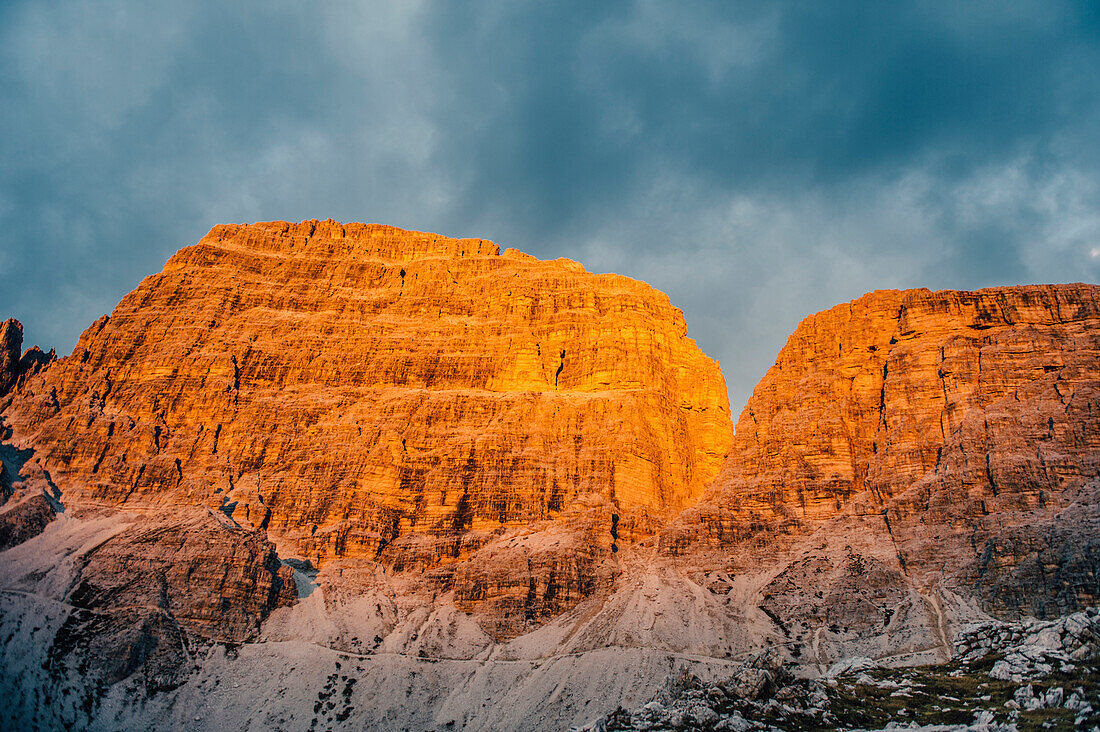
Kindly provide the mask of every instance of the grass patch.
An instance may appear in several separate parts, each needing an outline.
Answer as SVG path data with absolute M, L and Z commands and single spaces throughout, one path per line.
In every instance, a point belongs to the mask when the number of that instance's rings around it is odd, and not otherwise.
M 997 659 L 990 657 L 963 669 L 956 663 L 908 669 L 877 669 L 867 673 L 874 681 L 901 683 L 904 695 L 894 695 L 897 690 L 859 683 L 852 677 L 840 679 L 837 687 L 830 691 L 830 710 L 837 721 L 828 727 L 802 726 L 803 730 L 838 728 L 880 728 L 891 722 L 916 722 L 920 724 L 972 724 L 977 713 L 988 710 L 993 712 L 997 722 L 1010 722 L 1011 710 L 1004 705 L 1014 698 L 1015 690 L 1027 684 L 989 678 L 987 674 Z M 1086 697 L 1100 713 L 1100 671 L 1095 667 L 1087 667 L 1073 673 L 1056 673 L 1031 684 L 1036 696 L 1056 687 L 1061 687 L 1067 700 L 1075 689 L 1084 689 Z M 1020 711 L 1015 722 L 1022 732 L 1045 730 L 1073 730 L 1077 711 L 1060 708 Z M 1090 717 L 1088 728 L 1095 723 L 1095 714 Z

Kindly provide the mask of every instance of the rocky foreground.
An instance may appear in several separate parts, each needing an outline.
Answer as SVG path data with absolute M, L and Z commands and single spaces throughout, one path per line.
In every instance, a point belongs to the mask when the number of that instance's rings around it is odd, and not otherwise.
M 379 226 L 312 221 L 215 227 L 200 243 L 182 250 L 86 331 L 69 357 L 22 348 L 22 328 L 13 320 L 0 327 L 0 656 L 0 727 L 46 729 L 467 729 L 874 728 L 890 724 L 1095 725 L 1095 611 L 1100 595 L 1100 287 L 1078 284 L 1000 288 L 975 292 L 879 291 L 807 318 L 795 330 L 733 427 L 719 368 L 688 339 L 682 316 L 660 292 L 624 277 L 591 274 L 572 261 L 543 262 L 479 239 L 455 239 Z
M 707 682 L 687 672 L 670 678 L 666 687 L 654 699 L 634 710 L 619 709 L 580 729 L 603 732 L 618 730 L 729 730 L 739 732 L 759 730 L 894 729 L 1004 731 L 1053 729 L 1058 730 L 1093 729 L 1100 723 L 1100 607 L 1049 622 L 987 623 L 968 628 L 957 636 L 954 657 L 946 664 L 906 669 L 882 669 L 870 658 L 852 658 L 836 664 L 818 679 L 797 678 L 776 654 L 766 651 L 722 678 Z

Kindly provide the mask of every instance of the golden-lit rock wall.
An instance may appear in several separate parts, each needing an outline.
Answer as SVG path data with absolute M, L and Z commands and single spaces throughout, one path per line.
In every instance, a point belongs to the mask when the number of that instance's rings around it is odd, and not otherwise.
M 998 288 L 973 292 L 879 291 L 806 318 L 794 332 L 742 412 L 729 458 L 711 491 L 662 536 L 665 550 L 676 554 L 703 545 L 776 549 L 778 536 L 802 534 L 820 522 L 845 512 L 881 514 L 903 558 L 908 556 L 912 566 L 939 569 L 979 562 L 982 551 L 996 552 L 995 539 L 1018 526 L 1052 520 L 1053 513 L 1075 501 L 1076 491 L 1100 473 L 1100 286 L 1073 284 Z
M 662 293 L 624 276 L 591 274 L 571 260 L 542 261 L 479 239 L 453 239 L 384 226 L 310 221 L 216 227 L 196 245 L 181 250 L 83 334 L 73 353 L 26 382 L 2 413 L 14 442 L 36 449 L 36 457 L 67 496 L 112 505 L 202 504 L 226 511 L 241 525 L 267 528 L 319 563 L 338 556 L 378 556 L 399 537 L 423 536 L 430 546 L 429 562 L 460 556 L 499 528 L 553 518 L 583 494 L 603 496 L 618 512 L 624 539 L 651 533 L 667 518 L 696 500 L 726 457 L 732 435 L 725 385 L 717 366 L 687 337 L 683 316 Z

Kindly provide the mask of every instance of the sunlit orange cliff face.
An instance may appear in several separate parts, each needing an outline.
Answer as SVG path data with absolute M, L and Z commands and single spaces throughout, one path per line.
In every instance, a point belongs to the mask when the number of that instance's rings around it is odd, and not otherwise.
M 293 551 L 319 565 L 339 557 L 374 557 L 403 568 L 435 566 L 463 558 L 508 528 L 562 519 L 596 533 L 598 550 L 648 534 L 699 496 L 727 456 L 732 431 L 725 385 L 717 365 L 687 337 L 682 313 L 648 285 L 621 276 L 590 274 L 572 260 L 542 261 L 481 239 L 454 239 L 384 226 L 310 221 L 216 227 L 197 244 L 180 251 L 83 334 L 74 352 L 30 386 L 6 417 L 18 441 L 34 447 L 53 479 L 70 496 L 107 505 L 203 504 L 292 543 Z
M 470 728 L 564 728 L 651 691 L 684 659 L 717 673 L 762 650 L 818 674 L 843 657 L 944 661 L 956 630 L 979 619 L 1056 616 L 1097 604 L 1100 590 L 1100 287 L 1080 284 L 1009 287 L 977 291 L 878 291 L 803 319 L 756 388 L 734 429 L 719 367 L 687 337 L 683 316 L 661 292 L 623 276 L 590 274 L 571 260 L 542 261 L 479 239 L 454 239 L 382 226 L 309 221 L 220 226 L 173 257 L 84 333 L 70 357 L 22 349 L 22 327 L 13 319 L 0 324 L 0 623 L 13 672 L 0 681 L 0 690 L 19 701 L 0 720 L 54 719 L 62 729 L 100 713 L 104 690 L 134 701 L 114 706 L 118 728 L 154 727 L 223 678 L 271 693 L 243 695 L 252 720 L 258 695 L 288 721 L 333 693 L 312 686 L 353 653 L 362 726 L 426 728 L 473 710 Z

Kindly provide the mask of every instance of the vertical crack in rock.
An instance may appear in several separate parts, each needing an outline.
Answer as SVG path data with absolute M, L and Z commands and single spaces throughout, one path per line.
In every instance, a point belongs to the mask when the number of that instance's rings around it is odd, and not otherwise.
M 231 360 L 233 372 L 231 391 L 233 395 L 233 403 L 235 407 L 238 403 L 240 390 L 240 384 L 241 372 L 239 363 L 236 355 L 231 355 Z

